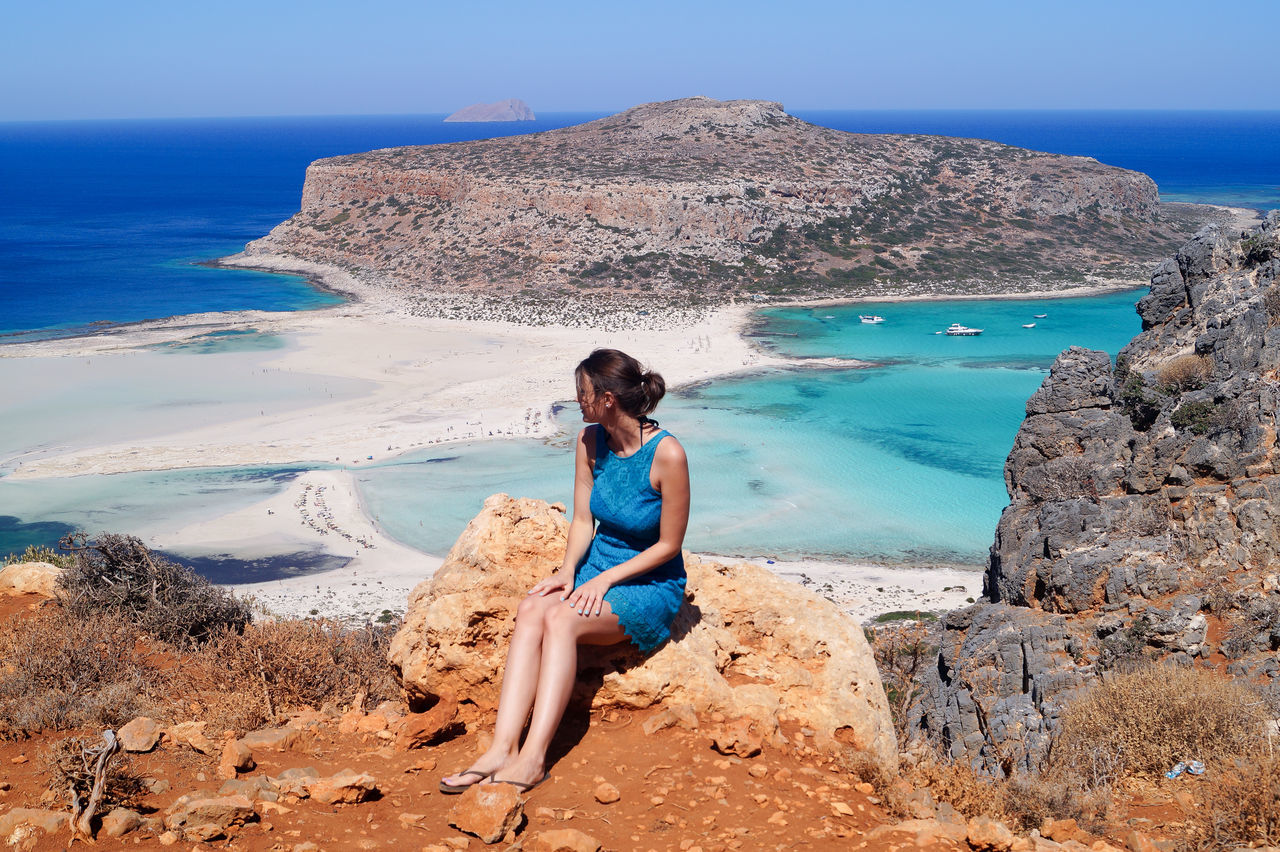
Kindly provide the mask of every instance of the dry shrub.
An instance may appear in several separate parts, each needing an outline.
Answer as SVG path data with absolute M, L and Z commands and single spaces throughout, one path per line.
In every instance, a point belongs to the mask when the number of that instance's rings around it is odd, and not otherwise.
M 1266 290 L 1263 295 L 1263 307 L 1268 319 L 1268 327 L 1274 327 L 1280 324 L 1280 285 L 1273 285 Z
M 22 736 L 45 729 L 65 730 L 87 724 L 115 726 L 149 710 L 162 685 L 163 675 L 148 663 L 140 631 L 120 616 L 101 615 L 85 621 L 59 606 L 50 606 L 31 616 L 13 616 L 0 623 L 0 711 L 0 730 L 11 736 Z
M 275 714 L 290 708 L 353 700 L 361 692 L 373 703 L 398 696 L 399 687 L 385 658 L 394 629 L 386 627 L 349 628 L 337 623 L 308 620 L 284 620 L 250 625 L 242 633 L 223 629 L 188 658 L 187 672 L 197 680 L 197 690 L 210 693 L 207 701 L 212 714 L 224 729 L 243 730 L 274 719 Z
M 240 629 L 250 621 L 251 615 L 248 605 L 189 569 L 151 551 L 136 537 L 105 534 L 90 544 L 83 533 L 65 538 L 59 545 L 75 554 L 75 565 L 61 574 L 60 582 L 65 590 L 65 604 L 68 610 L 87 621 L 105 612 L 119 614 L 136 624 L 150 636 L 175 644 L 204 640 L 214 632 L 225 628 Z
M 1052 748 L 1051 766 L 1089 778 L 1099 786 L 1131 776 L 1154 777 L 1183 760 L 1199 759 L 1207 764 L 1219 764 L 1257 749 L 1267 712 L 1266 701 L 1246 685 L 1222 678 L 1210 670 L 1156 663 L 1127 672 L 1113 672 L 1063 709 L 1060 733 Z
M 1280 755 L 1269 755 L 1253 761 L 1235 761 L 1231 766 L 1210 772 L 1203 784 L 1199 785 L 1200 805 L 1188 816 L 1188 829 L 1193 844 L 1200 849 L 1225 849 L 1252 846 L 1280 846 Z
M 89 750 L 102 742 L 88 742 L 80 738 L 67 738 L 52 742 L 39 753 L 39 764 L 48 781 L 44 802 L 50 805 L 57 803 L 67 806 L 71 802 L 70 791 L 74 790 L 83 800 L 88 798 L 95 780 L 94 765 Z M 103 793 L 99 809 L 109 809 L 113 807 L 137 807 L 141 802 L 145 790 L 142 776 L 134 771 L 131 758 L 127 753 L 119 752 L 105 766 Z
M 1157 380 L 1158 385 L 1170 393 L 1179 393 L 1203 388 L 1212 376 L 1212 360 L 1206 356 L 1194 354 L 1186 354 L 1172 359 L 1164 364 L 1158 371 Z
M 932 662 L 937 649 L 935 635 L 938 629 L 936 622 L 921 619 L 913 621 L 883 624 L 867 631 L 876 664 L 882 679 L 899 742 L 904 742 L 908 717 L 919 696 L 921 689 L 917 676 Z
M 971 817 L 985 814 L 1003 818 L 1003 799 L 1000 783 L 988 776 L 979 776 L 971 766 L 958 763 L 936 752 L 926 752 L 904 776 L 915 788 L 928 788 L 936 801 L 948 803 L 964 816 Z M 896 797 L 891 795 L 886 798 L 886 806 L 901 817 L 909 814 Z

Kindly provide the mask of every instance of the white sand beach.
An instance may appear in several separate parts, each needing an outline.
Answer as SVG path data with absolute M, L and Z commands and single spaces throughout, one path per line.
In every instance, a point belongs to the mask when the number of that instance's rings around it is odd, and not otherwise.
M 238 354 L 236 376 L 191 375 L 192 395 L 210 397 L 200 407 L 171 412 L 131 412 L 21 447 L 0 445 L 0 466 L 12 483 L 41 478 L 207 467 L 322 463 L 349 469 L 422 447 L 458 441 L 546 436 L 554 432 L 552 405 L 573 397 L 572 368 L 592 347 L 616 346 L 660 367 L 671 387 L 771 366 L 856 366 L 857 362 L 834 359 L 787 360 L 754 347 L 742 334 L 752 306 L 731 305 L 696 318 L 653 317 L 642 327 L 585 329 L 422 318 L 359 291 L 359 301 L 332 308 L 296 313 L 249 312 L 185 316 L 109 329 L 102 334 L 0 347 L 0 371 L 18 371 L 33 383 L 70 381 L 75 388 L 102 385 L 176 357 L 157 348 L 233 331 L 277 336 L 282 347 Z M 246 508 L 152 535 L 147 544 L 193 557 L 266 559 L 306 553 L 342 567 L 234 586 L 271 613 L 362 620 L 402 612 L 411 587 L 432 574 L 442 559 L 400 544 L 382 533 L 361 504 L 352 472 L 339 469 L 301 473 L 283 492 Z M 833 599 L 861 621 L 892 610 L 947 610 L 979 594 L 979 572 L 811 561 L 760 563 Z M 307 389 L 286 401 L 281 388 Z M 356 284 L 342 280 L 341 290 L 360 290 Z

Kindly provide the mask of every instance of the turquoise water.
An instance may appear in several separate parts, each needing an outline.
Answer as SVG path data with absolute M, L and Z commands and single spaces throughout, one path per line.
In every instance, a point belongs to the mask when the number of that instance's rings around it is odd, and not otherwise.
M 868 359 L 880 365 L 861 369 L 788 369 L 711 382 L 673 392 L 659 409 L 661 423 L 682 439 L 690 459 L 694 505 L 686 545 L 697 551 L 742 555 L 808 556 L 913 563 L 982 563 L 1006 498 L 1002 467 L 1024 414 L 1025 400 L 1037 389 L 1059 351 L 1074 344 L 1116 353 L 1141 327 L 1133 307 L 1139 292 L 1076 299 L 926 302 L 769 310 L 761 315 L 761 334 L 788 335 L 761 338 L 790 354 Z M 361 470 L 359 481 L 372 513 L 388 533 L 428 552 L 444 553 L 487 495 L 498 491 L 570 503 L 572 466 L 568 435 L 579 427 L 574 406 L 563 410 L 565 433 L 553 444 L 506 441 L 452 447 Z M 933 334 L 955 321 L 985 329 L 980 337 L 956 338 Z M 882 326 L 864 325 L 856 317 L 870 311 L 886 317 Z

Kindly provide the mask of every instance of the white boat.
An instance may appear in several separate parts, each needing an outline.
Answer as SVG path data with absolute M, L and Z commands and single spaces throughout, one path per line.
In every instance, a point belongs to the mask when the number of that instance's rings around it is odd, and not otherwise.
M 943 332 L 949 336 L 975 336 L 982 333 L 984 329 L 968 327 L 958 323 L 953 323 Z
M 1046 318 L 1048 314 L 1037 314 L 1032 316 L 1035 318 L 1038 319 Z
M 1036 327 L 1036 323 L 1032 323 L 1022 324 L 1023 329 L 1024 328 L 1028 328 L 1028 329 Z
M 877 315 L 859 315 L 859 318 L 862 323 L 871 324 L 878 324 L 884 322 L 884 317 Z

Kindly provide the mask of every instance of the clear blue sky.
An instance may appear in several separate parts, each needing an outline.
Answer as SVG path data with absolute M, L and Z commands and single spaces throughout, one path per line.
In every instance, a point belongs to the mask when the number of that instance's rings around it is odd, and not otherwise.
M 1275 85 L 1279 0 L 1238 0 L 1216 7 L 1188 0 L 921 0 L 824 2 L 570 1 L 486 2 L 482 0 L 332 2 L 132 0 L 26 0 L 7 4 L 0 40 L 0 120 L 130 117 L 444 113 L 475 102 L 520 97 L 536 111 L 611 111 L 639 103 L 692 95 L 779 100 L 790 110 L 824 108 L 1127 108 L 1280 109 L 1280 88 Z

